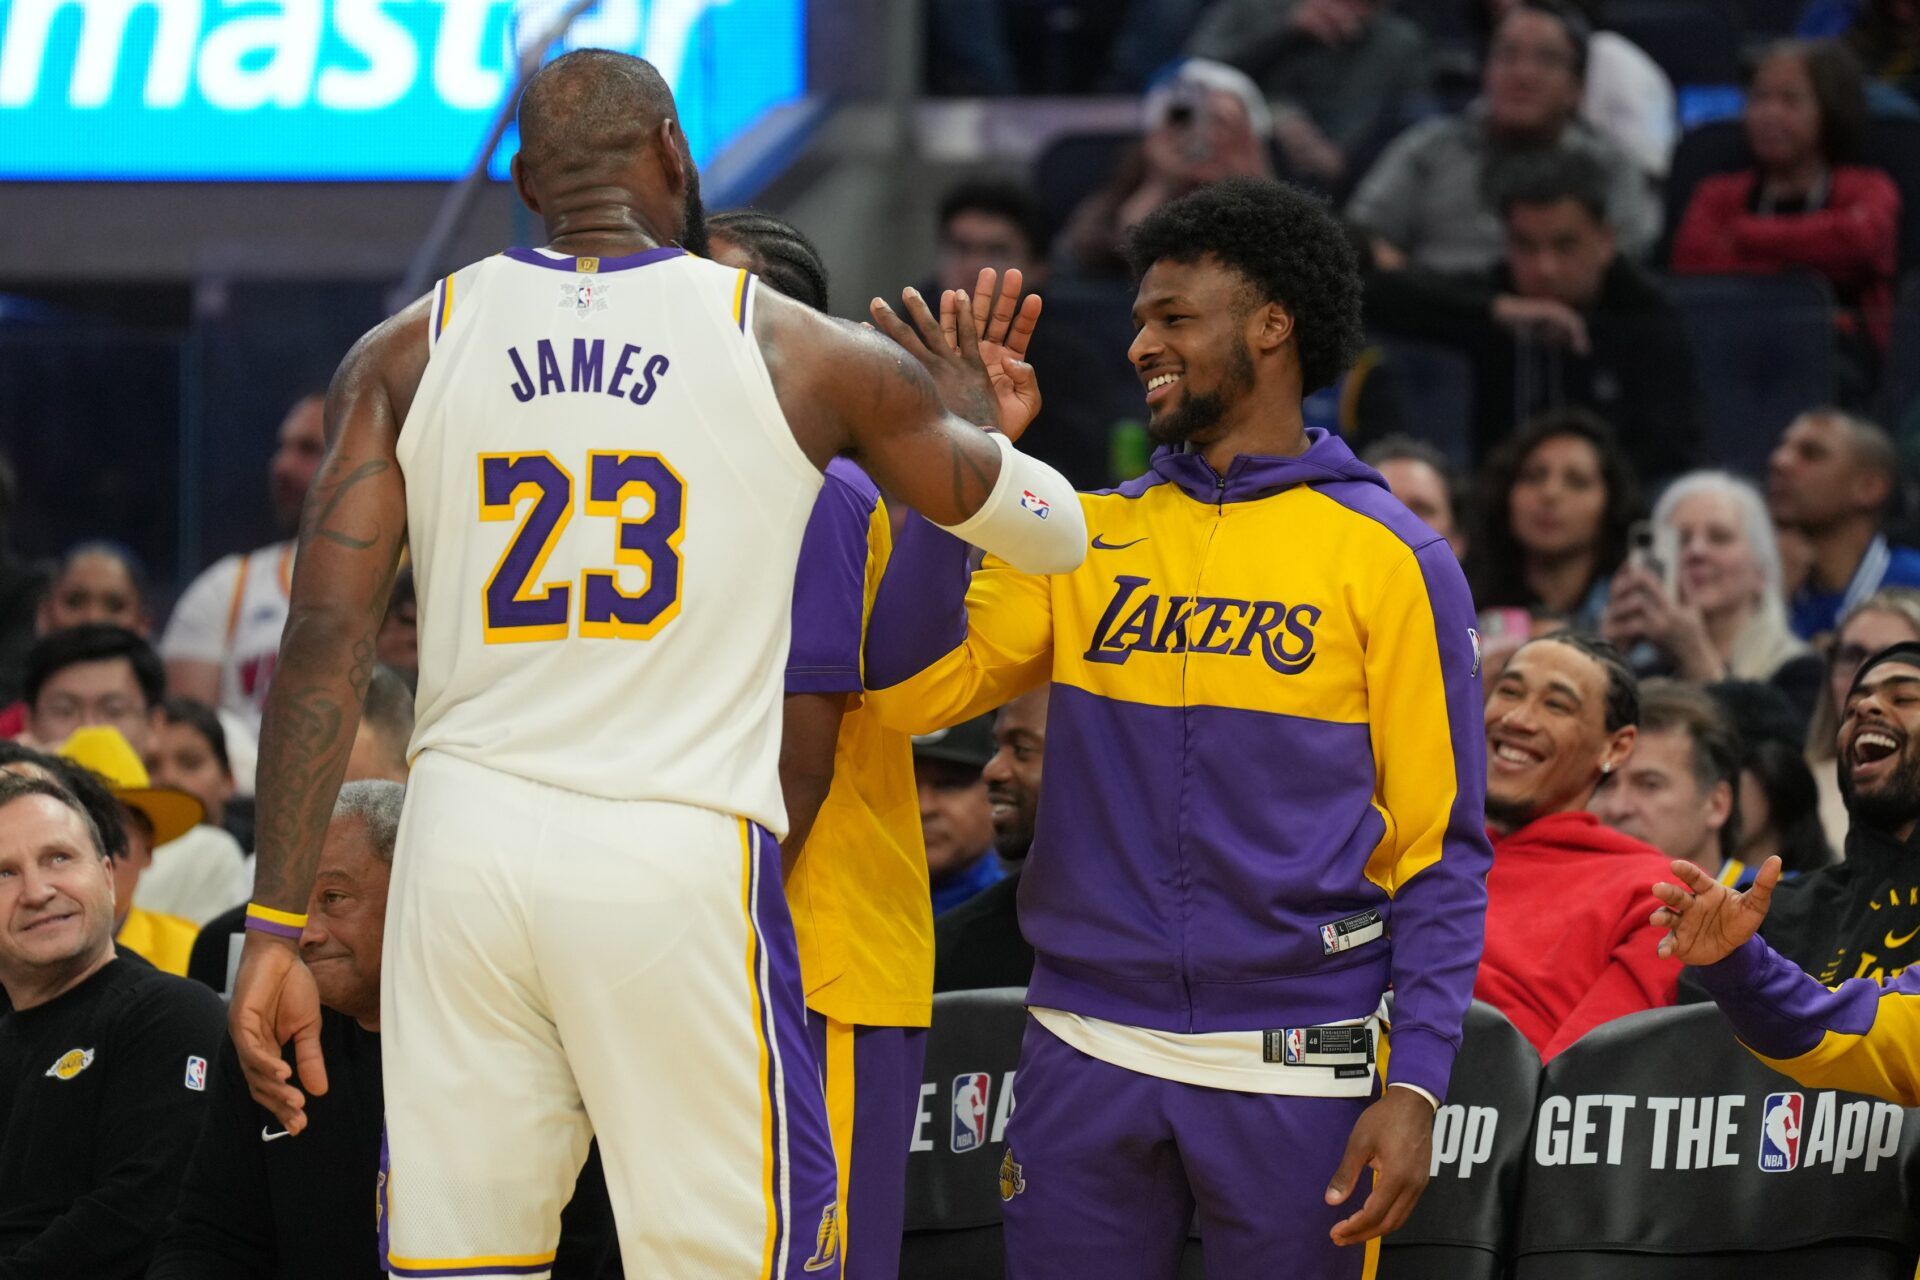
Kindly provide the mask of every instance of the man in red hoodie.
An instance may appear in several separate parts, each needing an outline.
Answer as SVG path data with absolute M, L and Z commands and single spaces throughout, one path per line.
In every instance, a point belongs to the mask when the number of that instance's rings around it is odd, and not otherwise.
M 1639 707 L 1635 679 L 1613 646 L 1587 636 L 1567 632 L 1532 642 L 1514 653 L 1485 703 L 1488 770 L 1486 809 L 1494 856 L 1488 879 L 1487 937 L 1474 995 L 1500 1009 L 1548 1061 L 1587 1031 L 1613 1017 L 1674 1003 L 1680 964 L 1655 953 L 1662 931 L 1648 922 L 1657 902 L 1648 886 L 1668 874 L 1668 860 L 1652 846 L 1604 826 L 1586 807 L 1603 778 L 1625 763 L 1634 746 Z

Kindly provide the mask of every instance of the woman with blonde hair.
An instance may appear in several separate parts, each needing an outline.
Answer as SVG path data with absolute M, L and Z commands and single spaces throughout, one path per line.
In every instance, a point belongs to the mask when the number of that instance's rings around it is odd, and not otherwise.
M 1827 658 L 1826 673 L 1810 726 L 1806 755 L 1819 789 L 1821 821 L 1833 849 L 1844 849 L 1849 819 L 1839 788 L 1836 740 L 1846 693 L 1864 660 L 1894 643 L 1920 641 L 1920 588 L 1886 587 L 1866 598 L 1844 615 L 1835 629 Z
M 1819 692 L 1820 660 L 1791 632 L 1784 603 L 1779 553 L 1764 500 L 1753 484 L 1723 471 L 1695 471 L 1673 481 L 1653 508 L 1651 554 L 1632 554 L 1614 576 L 1601 624 L 1602 635 L 1632 656 L 1642 675 L 1665 674 L 1705 683 L 1731 679 L 1769 682 L 1787 694 L 1803 717 L 1810 713 Z

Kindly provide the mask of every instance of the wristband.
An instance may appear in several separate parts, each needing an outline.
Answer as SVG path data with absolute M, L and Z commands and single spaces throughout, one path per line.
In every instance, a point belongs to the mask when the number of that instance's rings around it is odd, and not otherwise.
M 246 910 L 245 929 L 262 932 L 296 941 L 301 937 L 308 918 L 305 914 L 289 912 L 264 906 L 256 903 L 249 903 Z

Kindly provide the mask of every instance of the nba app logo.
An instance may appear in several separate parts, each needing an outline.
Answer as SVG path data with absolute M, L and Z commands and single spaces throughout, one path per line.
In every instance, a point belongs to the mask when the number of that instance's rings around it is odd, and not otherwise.
M 952 1126 L 950 1146 L 953 1153 L 963 1153 L 976 1150 L 986 1145 L 987 1135 L 990 1076 L 986 1073 L 973 1073 L 954 1077 L 952 1098 Z
M 1763 1172 L 1786 1172 L 1797 1168 L 1800 1148 L 1803 1096 L 1798 1091 L 1769 1094 L 1763 1102 L 1759 1164 Z

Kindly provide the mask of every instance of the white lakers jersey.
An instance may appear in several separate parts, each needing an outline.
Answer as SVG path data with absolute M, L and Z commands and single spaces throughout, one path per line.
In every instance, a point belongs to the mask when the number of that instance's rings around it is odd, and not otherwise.
M 792 586 L 802 534 L 822 478 L 791 437 L 752 330 L 753 278 L 668 247 L 616 259 L 570 258 L 519 248 L 463 269 L 438 285 L 430 327 L 431 356 L 399 440 L 419 607 L 418 717 L 411 753 L 443 752 L 532 780 L 613 799 L 675 801 L 747 817 L 780 834 L 786 827 L 776 768 Z

